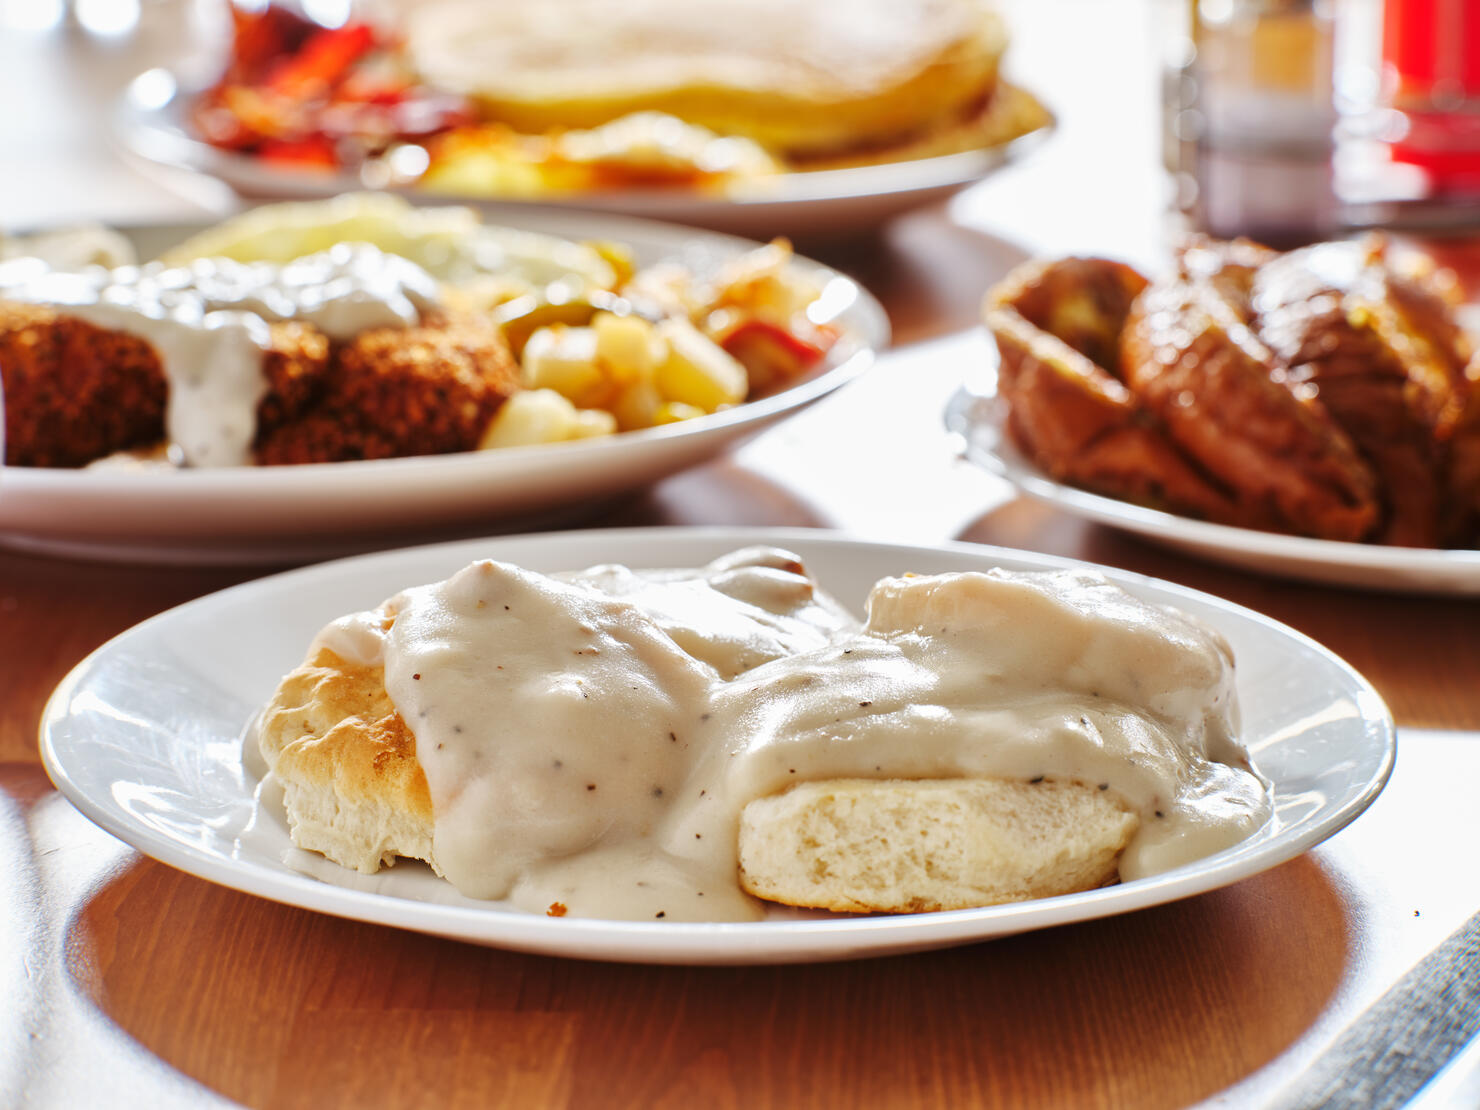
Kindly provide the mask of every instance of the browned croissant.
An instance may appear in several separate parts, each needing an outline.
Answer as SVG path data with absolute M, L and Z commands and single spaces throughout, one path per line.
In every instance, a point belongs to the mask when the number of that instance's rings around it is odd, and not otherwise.
M 1056 479 L 1116 497 L 1200 518 L 1324 538 L 1422 546 L 1474 543 L 1480 522 L 1480 355 L 1454 318 L 1454 284 L 1424 260 L 1394 260 L 1381 240 L 1325 244 L 1283 254 L 1250 242 L 1197 239 L 1182 247 L 1175 277 L 1152 284 L 1124 265 L 1092 258 L 1020 266 L 987 296 L 986 319 L 1001 352 L 1000 395 L 1008 406 L 1007 429 L 1022 449 Z
M 1152 288 L 1137 301 L 1122 337 L 1122 367 L 1127 383 L 1181 449 L 1232 490 L 1248 517 L 1276 522 L 1290 521 L 1317 537 L 1358 541 L 1370 532 L 1378 516 L 1374 478 L 1348 438 L 1309 391 L 1294 390 L 1271 375 L 1269 351 L 1205 286 L 1181 282 Z
M 1009 433 L 1057 480 L 1156 507 L 1217 519 L 1230 519 L 1238 510 L 1229 495 L 1183 458 L 1117 376 L 1119 338 L 1134 299 L 1147 286 L 1144 278 L 1119 263 L 1090 259 L 1023 266 L 991 294 L 986 318 L 1000 350 L 999 393 L 1008 402 Z

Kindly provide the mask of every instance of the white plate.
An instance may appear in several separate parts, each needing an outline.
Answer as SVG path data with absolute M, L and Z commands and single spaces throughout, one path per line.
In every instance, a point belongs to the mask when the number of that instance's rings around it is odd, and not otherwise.
M 677 424 L 570 443 L 457 454 L 299 466 L 134 472 L 7 467 L 0 470 L 0 545 L 93 557 L 156 562 L 286 562 L 396 545 L 460 528 L 463 535 L 520 527 L 629 491 L 717 455 L 863 373 L 890 338 L 883 307 L 856 283 L 812 261 L 796 259 L 799 269 L 826 283 L 842 336 L 819 369 L 785 390 L 731 409 Z M 676 257 L 702 272 L 756 244 L 714 233 L 598 214 L 515 207 L 488 219 L 574 239 L 606 238 L 631 244 L 642 264 Z M 130 231 L 142 257 L 151 257 L 201 228 L 202 224 Z
M 215 882 L 295 906 L 500 947 L 585 958 L 666 963 L 761 963 L 855 958 L 947 946 L 1139 909 L 1223 886 L 1286 861 L 1339 830 L 1371 804 L 1388 777 L 1394 758 L 1394 729 L 1386 707 L 1366 681 L 1318 644 L 1259 614 L 1195 591 L 1120 572 L 1105 572 L 1145 599 L 1177 606 L 1215 625 L 1236 649 L 1245 739 L 1258 766 L 1274 782 L 1276 814 L 1272 824 L 1241 845 L 1162 875 L 1080 894 L 992 908 L 908 916 L 841 917 L 785 911 L 756 923 L 703 924 L 554 919 L 463 898 L 424 868 L 403 865 L 367 878 L 319 860 L 315 880 L 284 863 L 291 844 L 276 818 L 252 824 L 254 775 L 241 764 L 243 728 L 326 620 L 371 605 L 411 584 L 442 578 L 476 557 L 496 557 L 547 571 L 611 560 L 646 567 L 697 565 L 746 543 L 776 543 L 798 552 L 828 588 L 856 609 L 877 577 L 909 570 L 928 573 L 999 566 L 1026 570 L 1070 565 L 1050 557 L 966 544 L 928 548 L 872 543 L 812 530 L 655 529 L 506 537 L 380 553 L 258 580 L 168 611 L 106 644 L 76 668 L 54 693 L 41 722 L 41 751 L 52 781 L 91 819 L 148 855 Z
M 762 238 L 784 235 L 806 238 L 866 230 L 899 213 L 950 196 L 1026 154 L 1051 132 L 1052 123 L 1005 144 L 948 155 L 846 169 L 790 173 L 760 182 L 744 195 L 716 196 L 677 190 L 624 190 L 542 199 L 541 203 L 659 219 Z M 319 172 L 270 166 L 253 157 L 224 151 L 194 137 L 184 125 L 184 109 L 196 93 L 179 87 L 168 72 L 153 69 L 133 81 L 118 110 L 115 126 L 126 148 L 149 161 L 211 174 L 247 197 L 296 198 L 326 197 L 367 187 L 355 171 Z M 488 197 L 466 197 L 411 187 L 395 191 L 425 203 L 461 203 L 487 208 L 510 202 Z
M 945 426 L 962 438 L 967 458 L 1005 478 L 1027 494 L 1090 520 L 1126 530 L 1164 545 L 1216 562 L 1291 579 L 1374 590 L 1465 596 L 1480 595 L 1480 550 L 1424 549 L 1312 539 L 1199 521 L 1089 492 L 1057 482 L 1024 456 L 1004 431 L 1005 407 L 995 394 L 963 386 L 947 404 Z

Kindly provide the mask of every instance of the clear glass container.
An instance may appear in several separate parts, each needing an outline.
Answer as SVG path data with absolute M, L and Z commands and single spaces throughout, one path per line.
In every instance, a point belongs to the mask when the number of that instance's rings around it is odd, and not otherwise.
M 1181 21 L 1181 44 L 1164 47 L 1164 87 L 1168 163 L 1178 176 L 1180 204 L 1197 227 L 1223 237 L 1246 235 L 1280 245 L 1330 235 L 1338 220 L 1333 174 L 1337 113 L 1334 99 L 1335 23 L 1330 0 L 1191 0 L 1169 14 Z

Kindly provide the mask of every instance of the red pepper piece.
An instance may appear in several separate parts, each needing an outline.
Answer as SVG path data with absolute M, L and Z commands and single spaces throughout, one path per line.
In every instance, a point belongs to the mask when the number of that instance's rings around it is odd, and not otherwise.
M 324 93 L 345 74 L 349 67 L 375 45 L 375 31 L 367 24 L 347 24 L 339 28 L 320 31 L 311 36 L 297 53 L 284 59 L 270 71 L 264 84 L 268 91 L 291 98 L 303 99 Z
M 229 65 L 221 83 L 255 83 L 283 57 L 295 54 L 304 42 L 318 30 L 317 26 L 301 16 L 272 4 L 260 12 L 248 12 L 233 6 L 233 43 Z
M 340 164 L 335 144 L 325 136 L 318 135 L 298 140 L 266 140 L 258 146 L 256 153 L 264 161 L 304 168 L 338 169 Z
M 824 345 L 806 340 L 786 329 L 764 320 L 752 319 L 740 323 L 720 344 L 731 354 L 738 358 L 737 351 L 754 348 L 764 349 L 769 348 L 789 360 L 794 360 L 801 369 L 809 366 L 822 358 L 831 342 L 831 337 L 819 334 L 818 338 Z
M 769 391 L 783 381 L 798 376 L 821 360 L 837 335 L 829 328 L 813 328 L 814 341 L 810 341 L 784 328 L 763 320 L 751 319 L 738 324 L 719 344 L 746 368 L 751 382 L 752 395 Z
M 335 100 L 342 101 L 386 105 L 398 104 L 406 100 L 414 88 L 414 82 L 409 76 L 402 74 L 365 73 L 359 69 L 348 74 L 335 90 Z

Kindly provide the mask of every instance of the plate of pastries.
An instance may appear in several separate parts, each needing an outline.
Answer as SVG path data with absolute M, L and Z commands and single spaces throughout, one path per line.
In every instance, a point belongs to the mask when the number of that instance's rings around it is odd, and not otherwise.
M 1079 514 L 1221 561 L 1303 579 L 1389 589 L 1480 594 L 1480 357 L 1454 277 L 1422 254 L 1373 236 L 1279 252 L 1250 241 L 1189 240 L 1167 275 L 1152 279 L 1113 259 L 1072 258 L 1023 264 L 993 289 L 985 300 L 985 322 L 999 353 L 995 388 L 958 393 L 946 417 L 976 460 L 1010 478 L 1026 491 Z

